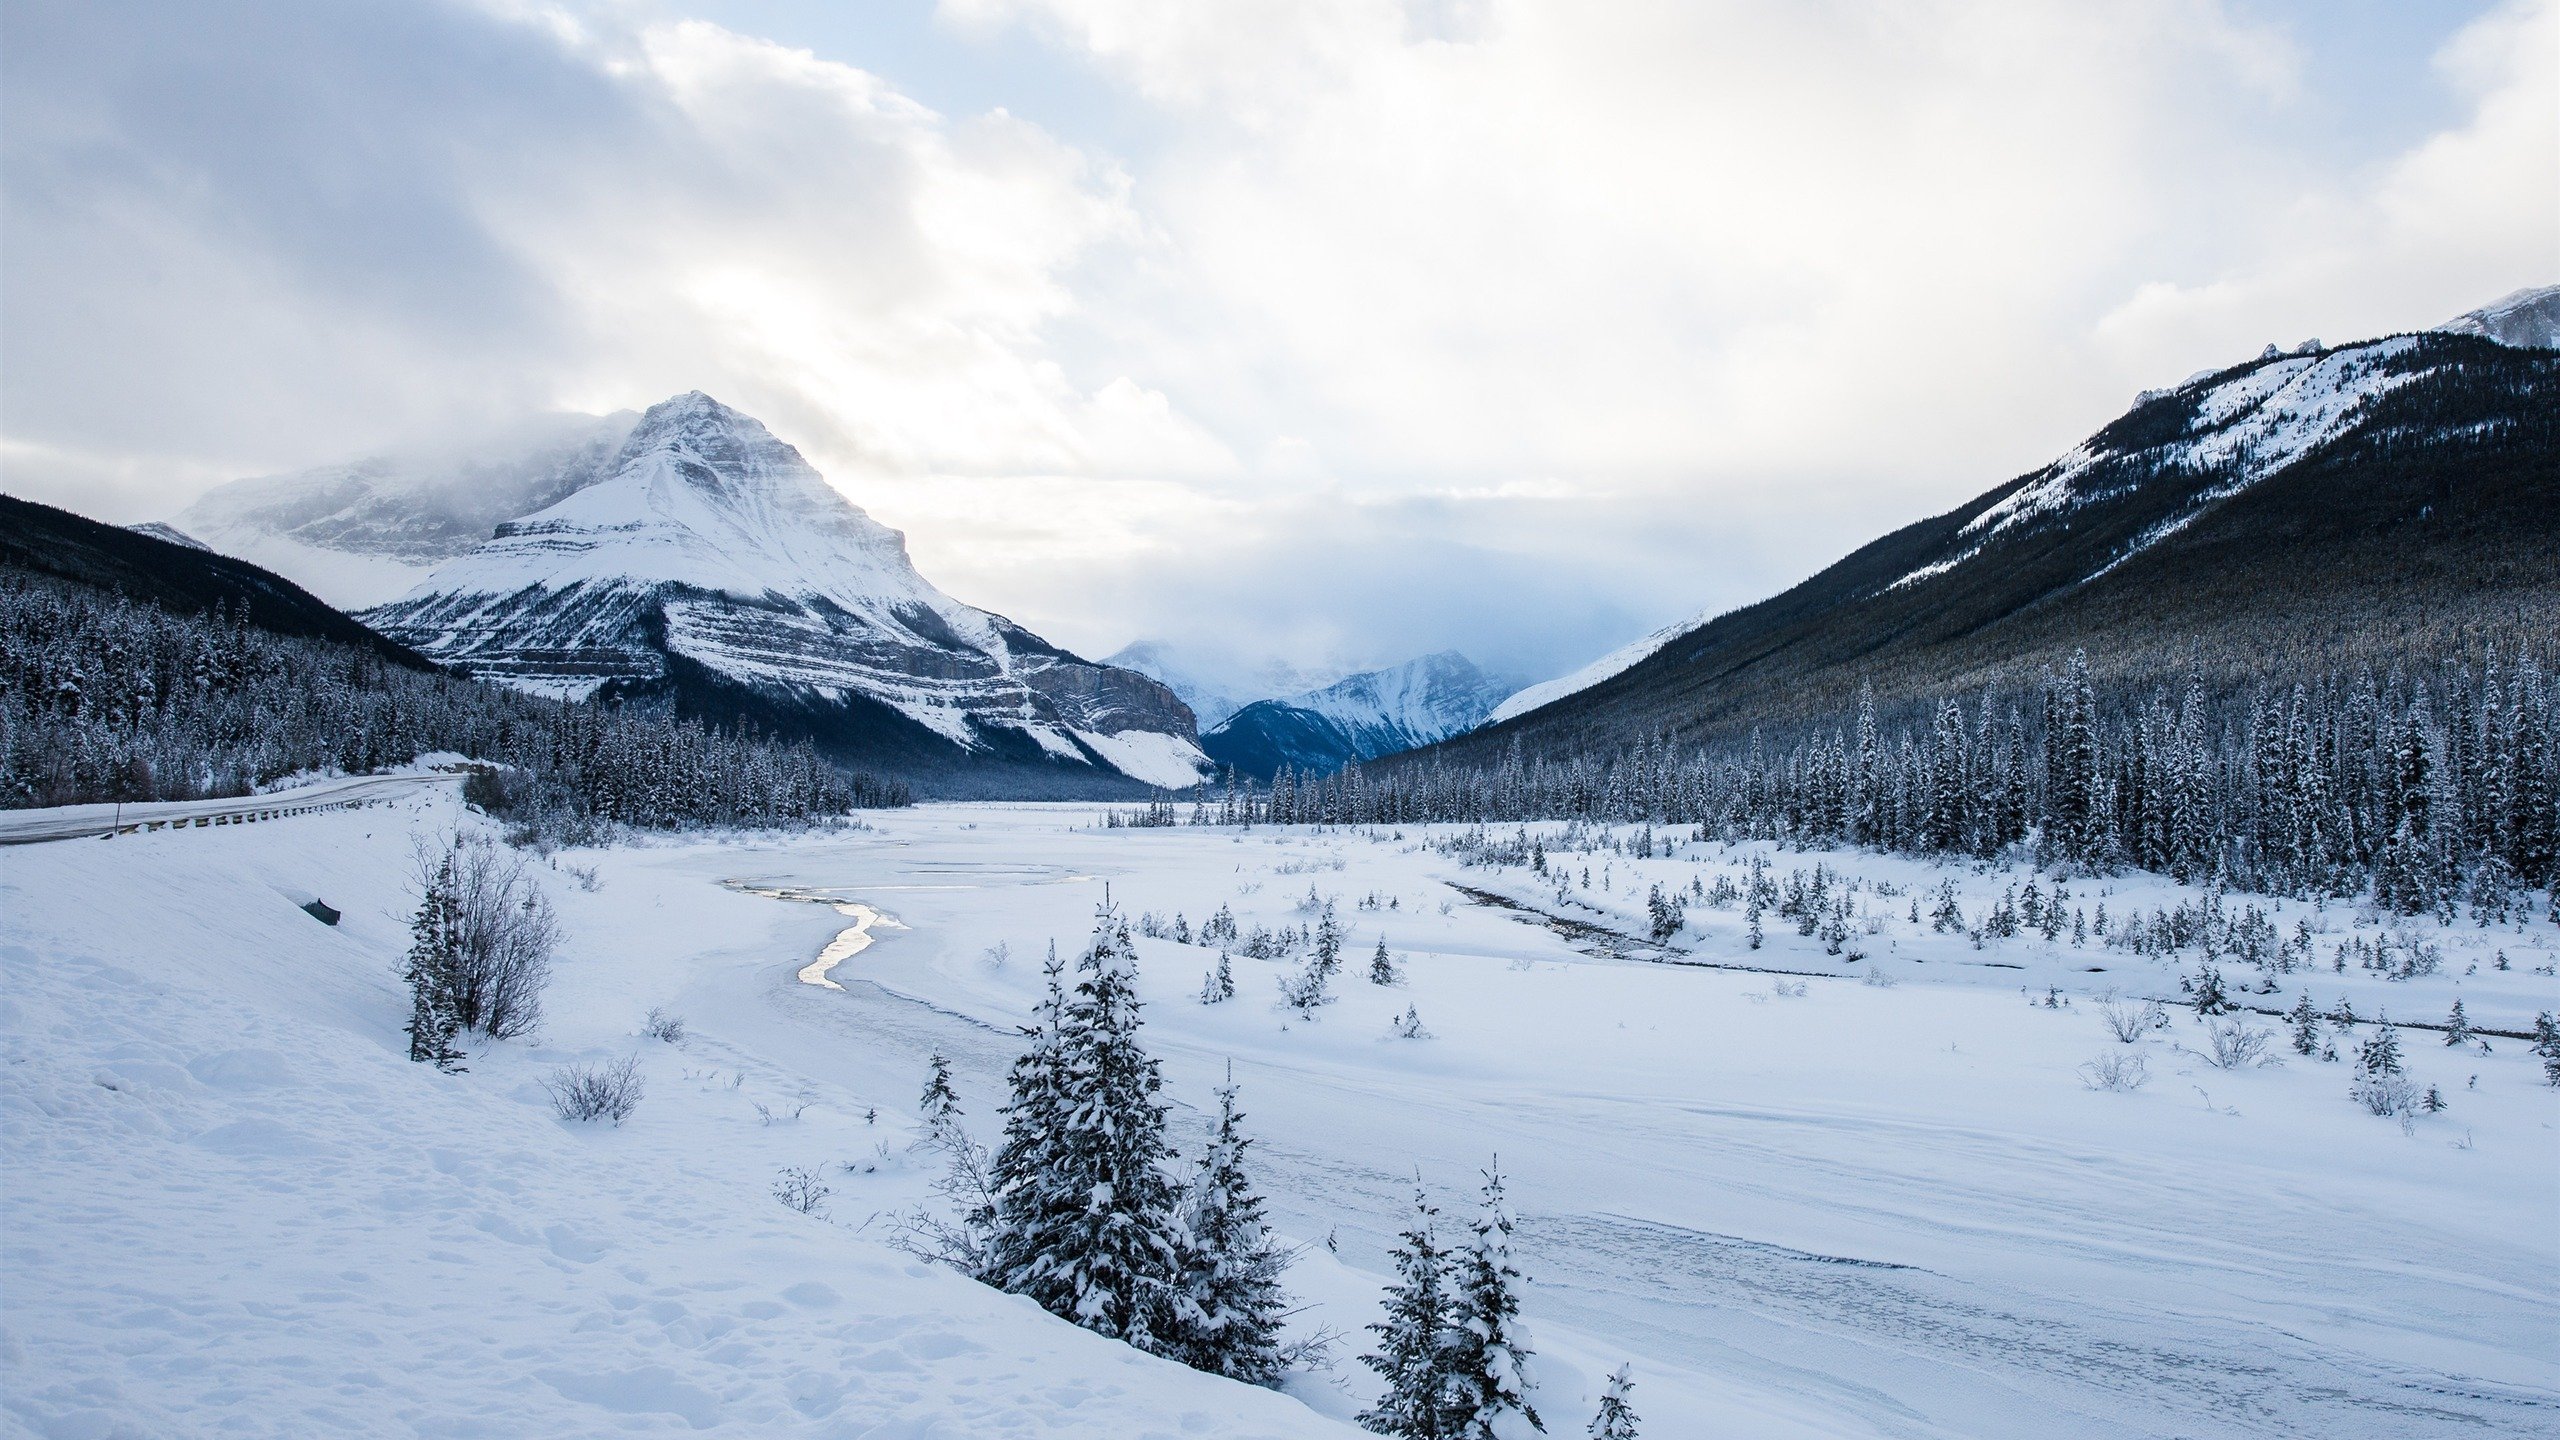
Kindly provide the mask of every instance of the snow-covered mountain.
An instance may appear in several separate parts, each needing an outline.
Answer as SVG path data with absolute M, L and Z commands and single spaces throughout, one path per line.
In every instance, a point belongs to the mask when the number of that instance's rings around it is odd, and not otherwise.
M 2519 290 L 2489 305 L 2467 313 L 2437 328 L 2442 332 L 2478 335 L 2515 348 L 2560 348 L 2560 284 Z
M 536 417 L 448 445 L 386 453 L 288 474 L 233 480 L 206 493 L 169 523 L 197 542 L 282 573 L 341 608 L 359 608 L 391 600 L 410 590 L 438 564 L 471 551 L 505 521 L 539 510 L 604 477 L 639 416 L 627 411 L 607 416 L 559 414 Z
M 2514 294 L 2436 329 L 2338 346 L 2269 347 L 2253 359 L 2138 396 L 2132 408 L 2060 458 L 1950 511 L 1879 538 L 1780 596 L 1670 625 L 1572 673 L 1520 691 L 1451 751 L 1481 757 L 1519 734 L 1549 752 L 1613 745 L 1639 734 L 1690 735 L 1837 713 L 1869 678 L 1884 699 L 1964 690 L 2061 662 L 2083 644 L 2127 678 L 2167 672 L 2203 653 L 2358 661 L 2379 637 L 2477 622 L 2511 625 L 2560 597 L 2554 458 L 2560 451 L 2560 286 Z
M 996 767 L 1179 787 L 1205 768 L 1191 714 L 1165 686 L 1131 671 L 1084 661 L 1002 618 L 951 599 L 914 570 L 900 533 L 870 519 L 760 423 L 696 391 L 661 403 L 642 415 L 603 466 L 603 478 L 498 528 L 484 544 L 439 566 L 407 596 L 364 613 L 369 623 L 431 656 L 520 689 L 559 696 L 664 699 L 705 716 L 809 736 L 825 748 L 876 767 L 959 774 Z
M 1285 764 L 1294 770 L 1328 773 L 1354 761 L 1368 760 L 1452 737 L 1483 723 L 1511 687 L 1487 676 L 1462 654 L 1447 650 L 1388 668 L 1366 672 L 1286 699 L 1263 700 L 1244 706 L 1202 737 L 1211 760 L 1257 778 L 1267 778 Z
M 1204 734 L 1237 711 L 1258 700 L 1297 695 L 1329 685 L 1349 672 L 1350 666 L 1311 668 L 1276 659 L 1249 662 L 1230 654 L 1212 653 L 1159 640 L 1140 640 L 1105 658 L 1104 663 L 1137 671 L 1165 684 L 1191 708 Z

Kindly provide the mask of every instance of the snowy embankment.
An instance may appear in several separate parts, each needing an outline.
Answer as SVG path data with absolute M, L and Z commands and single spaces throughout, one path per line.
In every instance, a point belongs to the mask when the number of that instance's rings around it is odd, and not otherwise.
M 6 1405 L 27 1428 L 146 1433 L 587 1433 L 1196 1434 L 1338 1434 L 1377 1389 L 1357 1360 L 1418 1169 L 1454 1222 L 1497 1154 L 1518 1211 L 1536 1401 L 1552 1435 L 1580 1434 L 1607 1370 L 1631 1360 L 1646 1436 L 2535 1435 L 2560 1421 L 2560 1100 L 2521 1041 L 2480 1051 L 2404 1029 L 2407 1070 L 2450 1104 L 2401 1123 L 2349 1101 L 2347 1064 L 2294 1054 L 2272 1019 L 2280 1065 L 2219 1069 L 2191 1011 L 2119 1044 L 2097 1013 L 2101 994 L 2174 1000 L 2198 957 L 1937 930 L 1926 918 L 1944 884 L 1976 924 L 2028 876 L 1887 857 L 1729 848 L 1544 828 L 1550 871 L 1466 864 L 1409 833 L 1097 829 L 1085 807 L 933 806 L 875 815 L 871 832 L 670 841 L 565 855 L 542 876 L 568 931 L 542 1041 L 481 1047 L 458 1078 L 406 1062 L 400 1035 L 409 835 L 460 821 L 451 799 L 281 822 L 19 848 L 0 855 L 7 1075 Z M 1050 939 L 1077 950 L 1105 886 L 1137 922 L 1146 1044 L 1162 1058 L 1183 1148 L 1231 1064 L 1276 1223 L 1308 1247 L 1287 1282 L 1309 1304 L 1293 1332 L 1341 1331 L 1336 1366 L 1270 1395 L 1152 1362 L 879 1244 L 932 1179 L 910 1116 L 932 1052 L 950 1059 L 968 1126 L 988 1141 Z M 2560 1001 L 2560 926 L 2405 925 L 2287 901 L 2269 923 L 2313 934 L 2313 961 L 2249 1004 L 2349 1003 L 2365 1023 L 2334 1039 L 2351 1056 L 2377 1014 L 2517 1029 Z M 1597 957 L 1595 935 L 1464 897 L 1463 885 L 1580 922 L 1641 935 L 1651 885 L 1694 894 L 1745 876 L 1756 852 L 1779 883 L 1820 863 L 1852 878 L 1853 961 L 1772 913 L 1753 951 L 1742 908 L 1693 903 L 1657 962 Z M 622 1129 L 562 1126 L 537 1083 L 554 1064 L 637 1054 L 649 1089 Z M 1347 932 L 1343 972 L 1311 1021 L 1275 1003 L 1305 953 L 1256 959 L 1243 942 L 1317 923 L 1328 901 Z M 2123 915 L 2199 902 L 2202 892 L 2130 875 L 2069 882 L 2072 909 Z M 1183 942 L 1224 905 L 1236 920 L 1233 1001 L 1198 1003 L 1218 948 Z M 785 1167 L 807 1168 L 830 1190 L 820 1217 L 791 1213 L 769 1191 Z M 2084 1065 L 2140 1055 L 2149 1083 L 2126 1093 L 2090 1089 Z M 857 923 L 870 941 L 809 984 L 799 973 Z M 680 1045 L 638 1036 L 652 1006 L 687 1019 Z M 2361 956 L 2407 967 L 2413 942 L 2434 947 L 2433 972 L 2388 979 Z M 347 913 L 332 931 L 293 907 L 315 893 Z M 1391 987 L 1364 978 L 1381 938 L 1402 974 Z M 1410 1008 L 1431 1038 L 1392 1038 Z M 2224 958 L 2235 991 L 2260 972 Z
M 670 897 L 594 892 L 546 871 L 570 930 L 544 1043 L 498 1045 L 452 1077 L 406 1060 L 398 964 L 406 939 L 410 835 L 461 821 L 449 796 L 266 824 L 19 847 L 0 860 L 7 1222 L 0 1351 L 8 1428 L 36 1435 L 574 1435 L 680 1433 L 960 1436 L 1307 1436 L 1345 1433 L 1292 1401 L 1147 1358 L 770 1198 L 776 1168 L 902 1153 L 908 1093 L 855 1093 L 705 1034 L 677 1049 L 636 1036 L 655 985 L 716 976 L 754 1002 L 757 975 L 805 959 L 814 911 L 704 885 Z M 641 1052 L 649 1092 L 623 1129 L 563 1125 L 537 1080 L 558 1061 Z M 315 893 L 345 915 L 333 930 L 297 908 Z M 782 1113 L 809 1104 L 797 1123 L 762 1125 L 752 1101 Z

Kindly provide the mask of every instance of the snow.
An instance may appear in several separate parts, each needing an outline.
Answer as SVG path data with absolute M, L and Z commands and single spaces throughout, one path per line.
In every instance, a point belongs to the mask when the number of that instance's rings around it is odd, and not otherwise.
M 1552 1434 L 1579 1434 L 1611 1369 L 1632 1362 L 1644 1434 L 1787 1436 L 2531 1435 L 2560 1407 L 2560 1201 L 2553 1182 L 2560 1103 L 2519 1041 L 2482 1056 L 2405 1029 L 2409 1068 L 2453 1103 L 2403 1129 L 2348 1102 L 2346 1066 L 2304 1059 L 2233 1073 L 2206 1065 L 2195 1018 L 2123 1048 L 2091 1013 L 2100 991 L 2175 999 L 2180 962 L 2029 938 L 1972 945 L 1906 921 L 1907 896 L 1951 880 L 1974 915 L 2024 872 L 1762 848 L 1778 875 L 1821 862 L 1905 894 L 1863 897 L 1871 960 L 1835 959 L 1773 915 L 1763 950 L 1744 947 L 1740 912 L 1693 906 L 1669 953 L 1586 954 L 1534 913 L 1472 902 L 1456 885 L 1620 931 L 1638 928 L 1647 885 L 1738 875 L 1751 850 L 1685 843 L 1652 859 L 1553 850 L 1568 893 L 1517 868 L 1468 867 L 1420 843 L 1456 833 L 1100 829 L 1089 806 L 953 805 L 867 815 L 874 829 L 795 836 L 714 835 L 563 854 L 542 875 L 569 932 L 540 1040 L 486 1048 L 455 1078 L 406 1063 L 398 1030 L 410 836 L 470 822 L 442 793 L 292 821 L 14 848 L 1 871 L 0 1125 L 9 1174 L 1 1405 L 35 1433 L 645 1433 L 1343 1435 L 1374 1383 L 1357 1363 L 1416 1167 L 1456 1218 L 1497 1153 L 1510 1182 L 1538 1402 Z M 1334 1374 L 1296 1374 L 1278 1397 L 1154 1363 L 884 1248 L 885 1219 L 926 1198 L 912 1109 L 931 1051 L 949 1056 L 969 1127 L 986 1140 L 1049 940 L 1078 949 L 1106 884 L 1125 911 L 1295 926 L 1309 888 L 1336 901 L 1355 961 L 1383 936 L 1408 980 L 1380 990 L 1355 962 L 1312 1023 L 1274 1004 L 1285 963 L 1235 956 L 1236 1001 L 1193 1001 L 1215 951 L 1141 937 L 1138 982 L 1186 1151 L 1231 1063 L 1276 1224 L 1307 1249 L 1288 1275 L 1312 1325 L 1349 1333 Z M 2403 981 L 2323 968 L 2248 1001 L 2280 1009 L 2299 991 L 2405 1021 L 2440 1019 L 2458 995 L 2477 1024 L 2510 1030 L 2560 1002 L 2560 930 L 2541 918 L 2522 928 L 2410 927 L 2444 952 L 2441 973 Z M 560 1125 L 536 1083 L 553 1064 L 637 1053 L 650 1089 L 621 1130 Z M 2071 880 L 2075 904 L 2117 914 L 2198 898 L 2158 876 Z M 2321 950 L 2391 930 L 2350 903 L 2280 904 L 2277 927 L 2310 922 Z M 786 1212 L 764 1193 L 783 1165 L 817 1166 L 833 1191 L 826 1220 Z M 2154 1078 L 2130 1095 L 2086 1089 L 2079 1065 L 2130 1048 Z M 813 985 L 797 977 L 851 923 L 868 939 Z M 679 1047 L 634 1034 L 651 1005 L 687 1018 Z M 305 893 L 345 910 L 333 931 L 291 907 Z M 1389 1038 L 1409 1005 L 1435 1038 Z
M 1145 783 L 1173 790 L 1197 784 L 1212 767 L 1205 753 L 1187 737 L 1154 731 L 1134 730 L 1113 734 L 1078 729 L 1074 734 L 1118 770 Z
M 2201 392 L 2187 434 L 2176 442 L 2144 451 L 2146 460 L 2195 473 L 2219 473 L 2227 477 L 2192 498 L 2180 511 L 2147 529 L 2085 579 L 2094 579 L 2181 530 L 2219 503 L 2291 466 L 2349 431 L 2374 400 L 2425 377 L 2426 371 L 2389 372 L 2387 365 L 2419 342 L 2405 336 L 2324 352 L 2314 350 L 2276 357 Z M 2090 490 L 2084 478 L 2117 456 L 2092 438 L 1968 521 L 1959 533 L 1972 542 L 1956 555 L 1917 567 L 1885 587 L 1897 590 L 1944 573 L 1971 560 L 2003 533 L 2061 516 L 2120 492 Z
M 1472 729 L 1485 721 L 1503 695 L 1503 687 L 1484 676 L 1463 654 L 1445 650 L 1388 668 L 1365 672 L 1288 698 L 1284 703 L 1332 718 L 1359 742 L 1364 753 L 1375 755 L 1426 745 Z
M 2516 290 L 2495 302 L 2438 326 L 2439 331 L 2479 335 L 2516 348 L 2560 348 L 2560 284 Z
M 1611 652 L 1577 670 L 1518 691 L 1494 708 L 1486 723 L 1497 723 L 1521 716 L 1556 701 L 1592 687 L 1642 662 L 1675 640 L 1707 624 L 1718 612 L 1704 611 L 1685 620 L 1663 628 Z
M 601 479 L 505 526 L 485 544 L 439 566 L 403 598 L 365 617 L 435 658 L 467 663 L 485 677 L 536 693 L 580 698 L 611 679 L 655 680 L 665 668 L 656 643 L 719 674 L 773 691 L 868 696 L 969 750 L 985 744 L 979 725 L 1020 729 L 1054 756 L 1083 758 L 1030 678 L 1065 662 L 1001 618 L 948 597 L 914 569 L 901 535 L 855 506 L 762 424 L 696 391 L 655 406 L 632 428 Z M 1168 731 L 1121 747 L 1151 769 L 1137 778 L 1160 783 L 1191 738 Z M 641 616 L 654 604 L 665 619 L 662 641 L 648 638 Z
M 706 1006 L 683 1048 L 637 1039 L 638 1011 L 695 986 L 759 1010 L 788 972 L 822 912 L 698 884 L 672 899 L 614 881 L 593 896 L 546 876 L 580 932 L 554 989 L 546 1041 L 473 1057 L 469 1075 L 443 1077 L 405 1060 L 397 975 L 409 833 L 459 821 L 449 800 L 253 826 L 47 845 L 10 852 L 0 896 L 1 1027 L 10 1063 L 0 1074 L 0 1135 L 7 1157 L 6 1309 L 0 1339 L 10 1434 L 530 1435 L 1349 1436 L 1294 1401 L 1147 1358 L 860 1236 L 839 1201 L 836 1223 L 783 1210 L 765 1192 L 778 1168 L 887 1155 L 903 1164 L 906 1089 L 795 1069 L 839 1037 L 810 1027 L 791 1051 L 752 1050 Z M 622 1129 L 570 1126 L 553 1119 L 537 1080 L 553 1063 L 641 1053 L 649 1091 Z M 806 1090 L 812 1106 L 797 1122 L 760 1125 L 750 1101 L 796 1106 Z M 307 891 L 344 910 L 334 930 L 294 908 Z
M 1192 709 L 1202 733 L 1217 726 L 1238 710 L 1259 700 L 1280 698 L 1318 690 L 1344 677 L 1351 668 L 1340 664 L 1308 668 L 1277 659 L 1255 661 L 1151 639 L 1131 643 L 1106 658 L 1104 663 L 1132 670 L 1163 683 Z

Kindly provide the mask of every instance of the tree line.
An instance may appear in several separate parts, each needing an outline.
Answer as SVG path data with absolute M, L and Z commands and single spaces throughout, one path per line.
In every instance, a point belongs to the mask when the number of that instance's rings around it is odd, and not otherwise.
M 804 744 L 785 746 L 654 712 L 532 697 L 438 671 L 413 669 L 346 645 L 262 631 L 223 607 L 195 616 L 46 576 L 0 574 L 0 807 L 248 795 L 261 785 L 304 771 L 368 772 L 443 750 L 506 767 L 473 783 L 473 800 L 537 832 L 565 838 L 617 824 L 651 828 L 791 823 L 910 799 L 904 782 L 838 769 Z
M 2270 893 L 2342 896 L 2366 891 L 2395 913 L 2450 915 L 2457 900 L 2500 912 L 2560 871 L 2560 740 L 2544 663 L 2528 646 L 2491 647 L 2430 666 L 2318 676 L 2209 694 L 2191 678 L 2139 693 L 2101 696 L 2084 651 L 2025 692 L 1989 690 L 1971 704 L 1951 699 L 1888 719 L 1868 689 L 1852 711 L 1788 736 L 1682 747 L 1647 737 L 1608 753 L 1526 759 L 1517 742 L 1499 764 L 1458 766 L 1439 758 L 1317 776 L 1282 771 L 1267 788 L 1234 779 L 1194 800 L 1194 823 L 1360 825 L 1565 819 L 1695 826 L 1702 836 L 1986 858 L 2024 848 L 2039 862 L 2095 873 L 2129 866 Z

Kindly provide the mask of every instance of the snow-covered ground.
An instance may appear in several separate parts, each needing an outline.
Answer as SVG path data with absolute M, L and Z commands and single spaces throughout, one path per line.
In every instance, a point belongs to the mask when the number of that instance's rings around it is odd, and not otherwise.
M 1552 1434 L 1580 1434 L 1606 1370 L 1632 1361 L 1647 1436 L 2548 1435 L 2560 1420 L 2560 1098 L 2517 1040 L 2483 1054 L 2404 1029 L 2410 1069 L 2451 1103 L 2405 1127 L 2352 1104 L 2342 1062 L 2217 1070 L 2191 1013 L 2128 1048 L 2105 1032 L 2095 996 L 2177 998 L 2182 961 L 2025 937 L 1974 945 L 1925 923 L 1944 880 L 1973 917 L 2026 878 L 1868 855 L 1766 852 L 1777 879 L 1820 862 L 1865 882 L 1853 962 L 1771 914 L 1764 949 L 1745 947 L 1742 911 L 1697 905 L 1665 953 L 1546 923 L 1536 912 L 1640 932 L 1647 888 L 1741 876 L 1749 851 L 1685 844 L 1653 857 L 1555 852 L 1567 891 L 1518 867 L 1467 867 L 1410 833 L 1101 829 L 1086 807 L 934 806 L 877 816 L 868 832 L 674 841 L 564 854 L 544 875 L 569 931 L 541 1042 L 497 1046 L 452 1078 L 407 1063 L 399 1031 L 410 834 L 469 823 L 449 796 L 273 823 L 25 847 L 0 854 L 7 1218 L 1 1342 L 8 1416 L 33 1434 L 346 1433 L 1341 1434 L 1372 1390 L 1356 1356 L 1417 1169 L 1456 1218 L 1497 1155 L 1517 1208 L 1540 1405 Z M 1246 932 L 1307 924 L 1310 888 L 1350 930 L 1338 1001 L 1304 1022 L 1274 1004 L 1286 962 L 1235 957 L 1237 1000 L 1197 1003 L 1214 949 L 1140 938 L 1148 1027 L 1188 1144 L 1216 1077 L 1232 1062 L 1277 1222 L 1310 1247 L 1293 1272 L 1300 1328 L 1346 1331 L 1337 1366 L 1271 1396 L 1137 1356 L 888 1249 L 889 1218 L 926 1198 L 910 1112 L 932 1050 L 951 1057 L 969 1122 L 986 1138 L 1049 941 L 1077 949 L 1105 885 L 1128 914 L 1199 924 L 1226 903 Z M 2283 904 L 2274 925 L 2311 924 L 2320 968 L 2246 1000 L 2439 1022 L 2459 994 L 2474 1024 L 2513 1030 L 2560 1002 L 2560 926 L 2422 928 L 2440 968 L 2407 981 L 2331 964 L 2335 947 L 2383 933 L 2351 905 Z M 554 1121 L 537 1079 L 556 1063 L 640 1055 L 649 1093 L 621 1130 Z M 2071 881 L 2073 905 L 2119 916 L 2196 897 L 2154 876 Z M 819 1168 L 832 1191 L 825 1221 L 786 1211 L 767 1192 L 783 1166 Z M 2145 1056 L 2151 1083 L 2129 1094 L 2088 1089 L 2078 1068 L 2124 1050 Z M 856 922 L 872 941 L 810 984 L 799 972 Z M 680 1045 L 638 1036 L 653 1005 L 686 1017 Z M 1391 989 L 1363 978 L 1381 936 L 1407 974 Z M 332 931 L 294 907 L 313 893 L 346 912 Z M 1410 1005 L 1432 1038 L 1390 1037 Z

